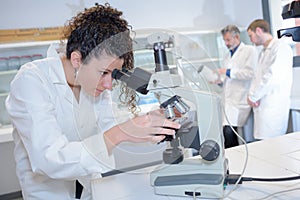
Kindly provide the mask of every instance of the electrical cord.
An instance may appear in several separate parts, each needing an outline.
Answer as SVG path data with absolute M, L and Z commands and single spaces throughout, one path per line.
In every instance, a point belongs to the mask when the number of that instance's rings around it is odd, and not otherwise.
M 237 174 L 230 174 L 226 176 L 224 183 L 227 184 L 233 184 L 235 183 L 242 184 L 242 182 L 247 181 L 253 181 L 270 182 L 280 182 L 287 181 L 298 180 L 300 179 L 300 175 L 298 176 L 289 177 L 275 178 L 264 178 L 246 177 L 242 177 L 241 175 Z
M 232 180 L 235 181 L 230 183 L 234 184 L 234 186 L 227 194 L 223 196 L 223 200 L 224 199 L 227 197 L 238 188 L 238 185 L 241 181 L 242 183 L 243 174 L 245 173 L 246 167 L 248 163 L 248 156 L 249 158 L 248 147 L 246 141 L 238 134 L 232 126 L 225 111 L 225 107 L 223 104 L 222 109 L 223 113 L 228 124 L 236 136 L 241 140 L 244 145 L 246 153 L 245 159 L 242 171 L 240 175 L 235 175 L 235 179 Z
M 281 182 L 288 181 L 299 180 L 300 179 L 300 175 L 298 176 L 287 177 L 275 178 L 264 178 L 246 177 L 241 177 L 241 175 L 237 174 L 229 174 L 225 179 L 224 184 L 229 184 L 227 185 L 238 183 L 238 184 L 242 184 L 244 181 L 247 182 L 253 181 L 268 182 Z M 254 200 L 263 200 L 268 199 L 275 196 L 289 192 L 292 192 L 300 189 L 299 187 L 295 188 L 280 191 L 272 193 L 266 196 L 259 198 L 251 199 Z M 236 200 L 235 199 L 231 197 L 232 200 Z
M 291 177 L 275 178 L 258 178 L 246 177 L 242 177 L 242 180 L 245 181 L 256 181 L 271 182 L 276 182 L 289 181 L 296 180 L 300 179 L 300 176 L 293 176 L 295 177 Z

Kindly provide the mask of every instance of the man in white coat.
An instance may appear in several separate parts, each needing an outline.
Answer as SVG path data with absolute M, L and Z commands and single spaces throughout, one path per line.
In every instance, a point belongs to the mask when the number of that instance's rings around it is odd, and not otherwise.
M 233 131 L 230 125 L 237 131 L 237 127 L 243 127 L 247 121 L 251 108 L 247 103 L 247 96 L 251 81 L 254 75 L 254 71 L 257 60 L 257 56 L 256 49 L 252 46 L 244 44 L 240 39 L 240 30 L 234 25 L 229 25 L 224 28 L 221 31 L 225 44 L 229 50 L 228 54 L 224 57 L 224 68 L 219 69 L 219 74 L 226 77 L 224 81 L 224 108 L 225 110 L 223 124 L 223 131 L 225 142 L 225 148 L 236 146 L 240 143 L 238 143 L 237 135 Z
M 290 105 L 290 97 L 292 82 L 292 76 L 293 54 L 291 47 L 287 44 L 280 40 L 273 38 L 270 32 L 270 26 L 268 22 L 264 20 L 259 19 L 253 21 L 248 27 L 247 31 L 251 41 L 256 45 L 263 45 L 263 48 L 259 55 L 259 60 L 258 60 L 256 76 L 251 85 L 248 97 L 248 102 L 254 109 L 254 139 L 264 139 L 285 134 L 287 129 Z

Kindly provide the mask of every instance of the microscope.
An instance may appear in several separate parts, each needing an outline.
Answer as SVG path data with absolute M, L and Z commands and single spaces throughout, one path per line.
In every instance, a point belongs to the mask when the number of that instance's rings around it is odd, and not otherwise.
M 294 1 L 284 6 L 282 10 L 282 18 L 284 19 L 295 18 L 299 18 L 300 16 L 300 1 Z M 292 37 L 292 40 L 298 42 L 300 42 L 300 26 L 296 26 L 298 27 L 295 27 L 283 29 L 278 30 L 277 33 L 278 38 L 280 38 L 283 36 Z
M 204 91 L 190 87 L 187 80 L 185 80 L 184 69 L 179 65 L 182 75 L 170 73 L 166 57 L 164 35 L 165 33 L 150 36 L 153 47 L 155 62 L 155 73 L 151 73 L 141 68 L 136 68 L 132 71 L 115 69 L 112 73 L 112 78 L 125 82 L 127 86 L 142 94 L 146 94 L 152 92 L 160 104 L 160 108 L 164 110 L 165 117 L 170 120 L 176 121 L 181 124 L 181 128 L 177 130 L 174 137 L 166 137 L 162 142 L 168 142 L 169 144 L 163 155 L 163 159 L 164 163 L 157 166 L 150 174 L 150 181 L 156 194 L 161 195 L 188 196 L 195 196 L 201 198 L 222 198 L 224 193 L 224 182 L 228 169 L 228 162 L 225 157 L 223 133 L 222 132 L 222 117 L 221 100 L 219 95 L 208 91 Z M 196 149 L 197 155 L 185 158 L 183 154 L 183 148 L 191 148 Z

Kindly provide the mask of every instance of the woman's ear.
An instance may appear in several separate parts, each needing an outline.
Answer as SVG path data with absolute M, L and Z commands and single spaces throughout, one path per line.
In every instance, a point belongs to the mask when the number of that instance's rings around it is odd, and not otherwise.
M 78 51 L 74 51 L 71 53 L 70 60 L 70 61 L 73 67 L 77 69 L 80 67 L 81 63 L 81 59 L 82 57 L 80 52 Z

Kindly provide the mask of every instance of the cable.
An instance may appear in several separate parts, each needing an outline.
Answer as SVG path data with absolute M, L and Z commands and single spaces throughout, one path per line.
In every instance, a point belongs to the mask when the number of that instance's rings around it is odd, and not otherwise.
M 260 178 L 246 177 L 242 177 L 242 181 L 255 181 L 270 182 L 276 182 L 289 181 L 296 180 L 300 179 L 300 175 L 298 176 L 289 177 L 275 178 Z
M 263 178 L 247 177 L 243 177 L 239 174 L 228 174 L 226 177 L 224 182 L 227 184 L 232 184 L 236 183 L 238 184 L 242 184 L 242 182 L 246 181 L 250 182 L 251 181 L 271 182 L 278 182 L 289 181 L 298 180 L 300 179 L 300 175 L 298 176 L 289 177 L 275 178 Z
M 230 123 L 227 115 L 226 114 L 225 110 L 225 106 L 222 106 L 223 109 L 222 110 L 226 120 L 227 121 L 229 125 L 232 130 L 236 135 L 243 143 L 246 151 L 246 155 L 243 168 L 241 174 L 235 177 L 236 178 L 234 184 L 233 188 L 225 195 L 224 194 L 223 199 L 225 199 L 227 197 L 234 191 L 238 188 L 238 184 L 242 181 L 242 177 L 245 172 L 248 161 L 248 156 L 249 156 L 247 143 L 246 142 L 234 129 Z
M 278 182 L 289 181 L 298 180 L 300 179 L 300 175 L 298 176 L 289 177 L 275 178 L 262 178 L 246 177 L 242 177 L 239 182 L 238 179 L 242 176 L 238 174 L 228 174 L 224 182 L 227 184 L 231 184 L 235 183 L 242 184 L 243 181 L 252 181 L 271 182 Z M 264 197 L 252 199 L 255 200 L 262 200 L 266 199 L 282 194 L 289 192 L 295 191 L 300 189 L 298 186 L 297 188 L 295 188 L 279 191 L 268 195 Z M 230 198 L 232 199 L 234 200 L 234 198 Z
M 278 182 L 289 181 L 298 180 L 300 179 L 300 175 L 298 176 L 289 177 L 275 178 L 263 178 L 245 177 L 240 176 L 242 175 L 233 174 L 229 174 L 225 179 L 224 183 L 229 184 L 235 183 L 242 184 L 243 181 L 252 181 L 271 182 Z M 262 200 L 270 198 L 279 194 L 281 194 L 292 191 L 299 190 L 300 190 L 300 188 L 292 188 L 294 189 L 285 190 L 273 193 L 261 198 L 258 199 L 261 200 Z M 258 200 L 257 198 L 256 200 Z

